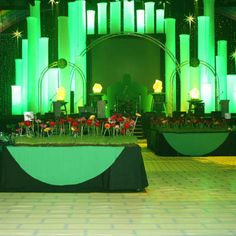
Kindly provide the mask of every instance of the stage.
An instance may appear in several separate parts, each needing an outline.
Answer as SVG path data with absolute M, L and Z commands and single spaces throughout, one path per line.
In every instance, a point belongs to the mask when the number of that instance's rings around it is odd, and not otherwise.
M 173 128 L 172 131 L 163 129 L 150 128 L 147 132 L 147 146 L 154 152 L 158 155 L 163 156 L 232 156 L 236 155 L 236 147 L 235 143 L 236 137 L 236 132 L 234 131 L 216 129 L 206 130 L 208 129 L 187 130 L 181 129 L 177 130 Z
M 143 191 L 148 185 L 147 178 L 141 152 L 141 148 L 135 144 L 121 146 L 65 146 L 12 146 L 8 145 L 2 147 L 2 153 L 0 150 L 0 191 L 13 192 L 87 192 L 134 191 Z

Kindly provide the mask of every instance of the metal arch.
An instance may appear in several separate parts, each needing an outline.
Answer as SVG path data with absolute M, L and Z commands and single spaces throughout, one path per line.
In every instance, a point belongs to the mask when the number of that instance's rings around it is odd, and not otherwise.
M 38 105 L 40 113 L 42 113 L 42 86 L 44 77 L 48 70 L 52 68 L 57 68 L 58 66 L 58 61 L 55 61 L 53 62 L 43 69 L 40 75 L 38 83 L 38 88 L 39 94 L 38 101 Z M 77 70 L 82 78 L 83 84 L 83 88 L 85 88 L 85 77 L 83 72 L 80 67 L 79 67 L 73 63 L 67 61 L 67 64 L 73 68 L 71 69 Z M 71 84 L 71 77 L 70 79 L 70 86 Z
M 220 93 L 219 92 L 219 78 L 217 73 L 216 72 L 215 68 L 207 62 L 200 60 L 199 61 L 199 65 L 203 65 L 209 69 L 213 73 L 215 80 L 215 111 L 219 110 L 218 109 L 218 98 Z M 172 71 L 170 79 L 171 79 L 171 87 L 169 96 L 171 103 L 172 101 L 171 107 L 172 112 L 173 110 L 173 85 L 175 76 L 177 72 L 177 70 L 180 71 L 184 66 L 189 65 L 190 61 L 188 60 L 187 60 L 178 65 L 180 66 L 179 67 Z M 180 78 L 180 84 L 181 82 L 181 76 Z
M 130 36 L 142 38 L 147 40 L 157 45 L 168 54 L 168 55 L 175 64 L 178 69 L 180 65 L 178 61 L 171 51 L 161 42 L 157 39 L 145 34 L 136 33 L 132 33 L 120 32 L 122 33 L 114 34 L 108 34 L 100 37 L 96 40 L 89 44 L 80 54 L 81 57 L 85 56 L 87 52 L 89 52 L 91 49 L 100 44 L 108 39 L 114 38 L 122 36 Z M 180 73 L 180 72 L 177 68 L 179 75 Z

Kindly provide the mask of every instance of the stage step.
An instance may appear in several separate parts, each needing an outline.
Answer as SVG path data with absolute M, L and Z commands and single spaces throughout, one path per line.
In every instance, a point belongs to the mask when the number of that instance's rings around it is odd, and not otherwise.
M 134 131 L 134 135 L 139 139 L 143 139 L 144 137 L 143 129 L 143 125 L 141 120 L 138 120 L 136 124 L 135 130 Z

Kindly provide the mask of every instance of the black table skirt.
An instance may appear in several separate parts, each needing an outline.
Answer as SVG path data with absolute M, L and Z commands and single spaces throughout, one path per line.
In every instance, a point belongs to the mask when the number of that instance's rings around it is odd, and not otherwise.
M 113 165 L 101 174 L 92 179 L 82 183 L 73 185 L 57 186 L 47 184 L 35 179 L 26 173 L 19 165 L 11 155 L 7 149 L 3 148 L 0 159 L 0 191 L 13 192 L 97 192 L 124 191 L 143 191 L 148 185 L 148 183 L 144 165 L 140 147 L 137 145 L 129 145 L 131 146 L 126 146 Z
M 155 154 L 162 156 L 183 156 L 183 155 L 179 153 L 172 147 L 170 145 L 166 140 L 162 132 L 157 131 L 159 130 L 153 129 L 149 129 L 148 132 L 147 140 L 147 144 L 148 148 L 152 150 Z M 230 132 L 228 137 L 223 144 L 213 151 L 207 154 L 206 156 L 236 156 L 236 132 Z

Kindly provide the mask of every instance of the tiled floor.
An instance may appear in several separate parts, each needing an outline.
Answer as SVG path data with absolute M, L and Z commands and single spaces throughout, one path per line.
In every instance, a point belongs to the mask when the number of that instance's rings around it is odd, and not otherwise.
M 236 157 L 203 157 L 199 158 L 179 157 L 157 157 L 143 145 L 142 150 L 149 181 L 149 186 L 145 192 L 141 193 L 29 193 L 0 193 L 0 236 L 29 236 L 99 236 L 117 236 L 165 236 L 170 235 L 177 236 L 181 235 L 186 236 L 217 236 L 236 235 Z

